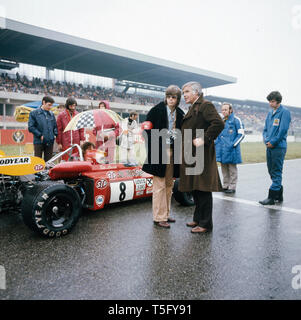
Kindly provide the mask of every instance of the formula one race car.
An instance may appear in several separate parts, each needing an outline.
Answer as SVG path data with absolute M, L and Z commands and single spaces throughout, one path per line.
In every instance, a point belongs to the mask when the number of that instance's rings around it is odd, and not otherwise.
M 99 163 L 96 156 L 90 161 L 84 161 L 81 148 L 77 145 L 73 146 L 55 156 L 46 163 L 41 158 L 28 156 L 8 157 L 0 153 L 0 211 L 20 209 L 25 224 L 32 230 L 45 237 L 59 237 L 67 234 L 76 224 L 80 216 L 82 209 L 86 208 L 93 211 L 101 209 L 108 204 L 152 196 L 153 177 L 142 171 L 141 166 L 126 166 L 122 164 L 109 164 Z M 184 205 L 193 205 L 191 194 L 182 193 L 177 190 L 178 181 L 175 181 L 174 196 L 177 201 Z M 78 150 L 79 161 L 71 161 L 54 164 L 57 159 L 61 158 L 64 154 L 72 152 L 74 148 Z

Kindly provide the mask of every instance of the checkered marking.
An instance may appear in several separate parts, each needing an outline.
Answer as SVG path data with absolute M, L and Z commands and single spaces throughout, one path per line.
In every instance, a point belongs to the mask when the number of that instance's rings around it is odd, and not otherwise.
M 77 130 L 78 129 L 83 128 L 93 128 L 95 127 L 94 116 L 92 110 L 91 112 L 87 112 L 82 115 L 78 121 L 76 125 Z

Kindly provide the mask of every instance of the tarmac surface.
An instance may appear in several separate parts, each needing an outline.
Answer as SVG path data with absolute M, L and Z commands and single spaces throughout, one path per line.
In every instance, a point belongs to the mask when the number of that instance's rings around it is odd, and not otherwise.
M 300 289 L 292 288 L 299 274 L 293 273 L 293 267 L 301 263 L 301 160 L 286 160 L 283 173 L 284 196 L 283 204 L 266 208 L 258 204 L 258 200 L 266 198 L 271 183 L 267 171 L 266 164 L 243 165 L 239 166 L 239 175 L 236 195 L 226 196 L 222 193 L 215 193 L 213 214 L 214 228 L 210 234 L 192 234 L 185 224 L 192 220 L 193 207 L 180 206 L 172 199 L 172 215 L 176 220 L 169 230 L 154 226 L 152 221 L 151 200 L 147 199 L 111 205 L 98 212 L 85 212 L 70 234 L 58 239 L 42 239 L 25 226 L 20 215 L 16 213 L 0 213 L 0 266 L 6 270 L 6 290 L 0 289 L 0 300 L 39 299 L 101 299 L 105 300 L 176 299 L 184 300 L 203 299 L 261 299 L 265 300 L 278 299 L 301 299 L 301 284 L 299 279 Z

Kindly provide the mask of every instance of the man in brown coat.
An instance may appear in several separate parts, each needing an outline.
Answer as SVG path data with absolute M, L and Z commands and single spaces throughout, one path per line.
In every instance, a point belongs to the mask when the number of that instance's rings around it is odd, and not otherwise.
M 196 206 L 192 222 L 186 224 L 188 227 L 192 227 L 191 233 L 201 233 L 211 231 L 213 227 L 212 218 L 212 192 L 222 191 L 222 187 L 217 167 L 214 141 L 218 136 L 224 127 L 223 121 L 212 103 L 203 99 L 202 86 L 196 82 L 188 82 L 182 88 L 182 90 L 186 104 L 191 104 L 189 110 L 185 116 L 181 127 L 183 140 L 183 157 L 180 169 L 180 175 L 179 190 L 182 192 L 192 192 Z M 201 148 L 203 148 L 202 160 L 197 158 L 194 165 L 188 162 L 185 150 L 187 150 L 187 143 L 192 150 L 192 155 L 196 155 Z M 196 166 L 198 161 L 203 161 L 203 172 L 188 173 L 195 166 Z M 185 137 L 185 130 L 191 129 L 192 139 L 188 141 Z M 203 135 L 201 135 L 197 129 L 202 129 Z

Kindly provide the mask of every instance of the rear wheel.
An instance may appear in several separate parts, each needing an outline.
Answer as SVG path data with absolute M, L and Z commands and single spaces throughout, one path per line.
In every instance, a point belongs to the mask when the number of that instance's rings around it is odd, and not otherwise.
M 59 237 L 67 234 L 74 227 L 78 220 L 81 213 L 81 201 L 77 192 L 67 185 L 53 182 L 43 182 L 33 186 L 31 189 L 27 190 L 24 196 L 21 208 L 21 212 L 25 223 L 30 229 L 45 237 Z
M 179 180 L 177 179 L 176 179 L 174 184 L 173 191 L 173 195 L 176 201 L 180 203 L 181 205 L 186 206 L 190 206 L 194 205 L 194 201 L 193 197 L 192 192 L 180 192 L 178 189 Z

